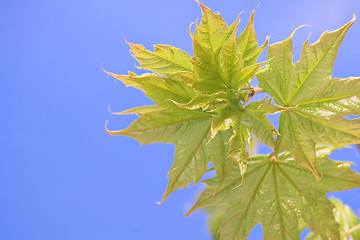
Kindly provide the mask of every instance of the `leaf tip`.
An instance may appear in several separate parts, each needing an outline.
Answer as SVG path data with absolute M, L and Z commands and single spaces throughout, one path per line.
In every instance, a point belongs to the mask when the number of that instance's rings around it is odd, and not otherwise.
M 173 185 L 171 186 L 168 185 L 168 186 L 160 202 L 158 202 L 158 204 L 162 204 L 175 189 L 176 191 L 176 187 L 174 190 Z M 169 183 L 170 185 L 170 182 Z
M 102 60 L 101 66 L 102 70 L 107 74 L 112 76 L 115 77 L 114 75 L 116 74 L 106 71 L 103 65 L 104 65 L 104 63 Z
M 124 130 L 114 131 L 109 130 L 107 127 L 108 120 L 107 122 L 106 120 L 105 125 L 105 131 L 110 135 L 127 135 L 125 134 L 124 134 Z
M 126 44 L 130 45 L 132 43 L 130 43 L 126 40 L 126 36 L 124 36 L 124 41 L 125 39 Z
M 131 113 L 131 112 L 132 111 L 128 110 L 121 112 L 115 112 L 111 111 L 110 106 L 109 104 L 108 109 L 108 110 L 111 114 L 116 115 L 123 115 Z
M 207 9 L 209 9 L 204 5 L 200 2 L 201 1 L 196 0 L 197 3 L 203 11 Z
M 107 127 L 108 119 L 105 123 L 105 129 L 107 133 L 111 135 L 111 131 L 109 131 Z
M 110 105 L 108 105 L 108 111 L 112 114 L 113 114 L 115 113 L 110 110 Z
M 311 32 L 310 32 L 304 44 L 304 45 L 308 45 L 309 40 L 311 35 Z
M 357 14 L 353 13 L 353 18 L 350 20 L 349 24 L 352 25 L 356 20 L 356 15 Z
M 186 216 L 190 216 L 197 208 L 196 207 L 197 203 L 196 202 L 194 206 L 192 206 L 192 208 L 184 215 Z
M 158 201 L 157 204 L 160 205 L 161 204 L 166 200 L 167 196 L 164 195 L 161 201 Z
M 253 23 L 253 22 L 256 9 L 260 6 L 260 3 L 258 3 L 258 4 L 253 10 L 251 13 L 249 20 L 249 24 L 250 22 Z
M 268 36 L 267 35 L 265 42 L 264 41 L 263 45 L 260 46 L 261 49 L 264 49 L 268 44 L 269 46 L 269 41 L 272 35 Z
M 125 36 L 124 35 L 124 40 L 127 45 L 131 48 L 135 47 L 136 45 L 136 44 L 128 42 Z M 128 50 L 131 51 L 131 50 L 132 49 Z M 131 53 L 131 55 L 132 55 L 132 54 Z
M 238 15 L 238 16 L 234 22 L 233 24 L 234 24 L 238 25 L 239 23 L 241 14 L 246 13 L 244 12 L 240 12 Z
M 194 23 L 195 23 L 197 27 L 197 20 L 196 22 L 192 22 L 189 26 L 189 30 L 188 28 L 189 34 L 192 40 L 194 37 L 194 36 L 191 31 L 191 28 Z
M 305 25 L 301 25 L 296 28 L 295 29 L 291 34 L 289 37 L 290 38 L 294 37 L 293 36 L 296 32 L 298 30 L 303 27 L 312 27 L 310 25 L 304 24 Z
M 197 3 L 200 7 L 202 11 L 203 16 L 207 14 L 206 12 L 209 11 L 211 12 L 211 10 L 199 1 L 197 0 L 196 1 Z

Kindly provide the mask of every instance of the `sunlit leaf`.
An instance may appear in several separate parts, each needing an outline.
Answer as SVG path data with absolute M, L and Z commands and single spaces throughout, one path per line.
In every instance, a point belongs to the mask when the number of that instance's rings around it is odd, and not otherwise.
M 191 56 L 185 52 L 180 49 L 167 45 L 154 45 L 154 52 L 145 49 L 141 44 L 136 44 L 128 43 L 130 47 L 130 51 L 132 52 L 132 56 L 137 59 L 140 64 L 140 68 L 149 70 L 161 75 L 167 75 L 179 72 L 180 71 L 192 71 L 192 65 L 190 61 Z
M 210 128 L 212 115 L 201 111 L 193 111 L 177 107 L 171 108 L 165 108 L 150 106 L 148 107 L 136 108 L 132 111 L 127 111 L 127 113 L 133 113 L 140 114 L 141 118 L 137 120 L 130 126 L 126 129 L 119 131 L 107 131 L 113 135 L 122 135 L 131 137 L 137 140 L 143 144 L 155 143 L 157 142 L 174 143 L 176 148 L 174 163 L 169 173 L 169 184 L 164 195 L 164 200 L 170 193 L 179 188 L 183 188 L 194 182 L 196 184 L 207 171 L 209 162 L 213 162 L 215 168 L 218 175 L 221 179 L 229 172 L 235 163 L 227 156 L 228 147 L 225 143 L 230 137 L 229 133 L 224 132 L 220 134 L 209 143 L 211 132 Z
M 205 206 L 213 217 L 210 221 L 211 228 L 216 239 L 246 239 L 251 229 L 260 222 L 263 226 L 264 239 L 299 239 L 300 231 L 309 225 L 315 238 L 342 240 L 345 235 L 358 238 L 357 223 L 348 211 L 337 206 L 333 214 L 334 205 L 326 198 L 326 193 L 360 187 L 360 176 L 349 169 L 349 163 L 332 161 L 327 157 L 334 148 L 340 148 L 352 144 L 360 144 L 360 128 L 359 119 L 348 120 L 347 115 L 360 115 L 360 78 L 353 77 L 332 79 L 332 69 L 338 49 L 347 31 L 355 19 L 334 32 L 325 32 L 316 43 L 309 45 L 306 40 L 299 61 L 293 64 L 292 47 L 292 35 L 284 41 L 269 46 L 268 61 L 258 63 L 257 59 L 268 44 L 268 39 L 259 47 L 254 28 L 254 10 L 244 31 L 237 36 L 239 17 L 229 27 L 220 15 L 199 3 L 203 16 L 192 35 L 194 57 L 179 49 L 168 45 L 154 45 L 154 51 L 147 50 L 141 45 L 129 43 L 131 54 L 140 62 L 140 68 L 154 72 L 140 75 L 130 72 L 127 76 L 108 73 L 128 86 L 134 87 L 144 92 L 146 96 L 152 99 L 155 105 L 138 107 L 114 114 L 136 114 L 141 116 L 126 129 L 115 131 L 106 130 L 109 134 L 128 136 L 138 140 L 141 144 L 158 143 L 171 143 L 175 145 L 175 160 L 169 172 L 169 182 L 161 203 L 175 190 L 199 182 L 208 171 L 216 170 L 216 177 L 205 181 L 208 186 L 190 212 Z M 274 150 L 269 156 L 253 155 L 253 136 Z M 265 115 L 281 112 L 279 131 L 275 129 Z M 254 94 L 264 91 L 271 95 L 278 106 L 270 100 L 251 101 Z M 253 88 L 249 83 L 257 73 L 261 88 Z M 210 162 L 215 166 L 209 170 Z M 316 175 L 316 181 L 311 175 Z
M 237 19 L 229 28 L 220 15 L 214 13 L 206 7 L 200 4 L 203 12 L 203 17 L 201 22 L 194 32 L 193 43 L 194 56 L 192 60 L 195 76 L 195 80 L 192 86 L 199 91 L 206 93 L 215 93 L 219 91 L 225 91 L 228 89 L 233 89 L 238 90 L 249 85 L 249 81 L 253 79 L 257 71 L 263 63 L 256 63 L 257 59 L 267 44 L 268 40 L 260 47 L 257 46 L 257 40 L 253 25 L 254 11 L 252 13 L 247 27 L 241 35 L 236 38 L 236 33 L 239 19 Z
M 212 51 L 215 52 L 218 48 L 223 46 L 229 39 L 237 24 L 237 21 L 229 28 L 227 24 L 221 16 L 221 15 L 213 12 L 207 7 L 202 4 L 203 3 L 197 2 L 201 8 L 203 17 L 199 26 L 196 26 L 196 29 L 194 33 L 194 38 L 201 42 L 204 47 L 208 48 Z
M 294 107 L 294 109 L 281 114 L 279 131 L 280 135 L 276 143 L 275 152 L 290 151 L 298 165 L 307 167 L 319 178 L 316 168 L 315 155 L 315 144 L 328 144 L 338 148 L 360 142 L 360 128 L 359 119 L 351 120 L 344 118 L 345 115 L 356 115 L 360 113 L 360 78 L 331 79 L 332 70 L 336 55 L 343 39 L 347 31 L 354 22 L 354 17 L 350 22 L 333 32 L 325 32 L 316 43 L 309 45 L 307 40 L 304 44 L 300 60 L 293 65 L 292 44 L 292 36 L 281 42 L 269 46 L 268 59 L 272 59 L 266 67 L 257 76 L 263 89 L 270 94 L 279 105 L 286 107 Z
M 298 221 L 302 217 L 312 231 L 319 234 L 325 239 L 339 239 L 338 225 L 333 216 L 333 205 L 326 197 L 326 193 L 333 191 L 340 191 L 360 187 L 360 176 L 349 168 L 350 163 L 332 161 L 327 158 L 330 148 L 322 147 L 318 153 L 318 168 L 323 174 L 322 182 L 316 181 L 309 170 L 304 168 L 298 168 L 289 153 L 280 155 L 278 160 L 262 155 L 256 156 L 249 159 L 247 170 L 245 174 L 244 184 L 239 186 L 242 181 L 242 177 L 237 169 L 233 169 L 223 182 L 221 187 L 217 189 L 219 182 L 217 178 L 206 180 L 207 187 L 188 214 L 201 207 L 219 206 L 227 209 L 219 227 L 220 239 L 246 239 L 252 228 L 261 222 L 263 227 L 263 235 L 265 240 L 282 239 L 299 239 Z
M 335 203 L 335 208 L 333 211 L 335 218 L 335 219 L 339 224 L 340 240 L 353 240 L 360 239 L 360 228 L 359 219 L 354 213 L 349 206 L 345 205 L 344 206 L 340 199 L 336 199 L 332 197 L 330 200 L 334 205 Z M 320 235 L 312 232 L 311 232 L 306 236 L 305 240 L 320 240 L 322 239 Z

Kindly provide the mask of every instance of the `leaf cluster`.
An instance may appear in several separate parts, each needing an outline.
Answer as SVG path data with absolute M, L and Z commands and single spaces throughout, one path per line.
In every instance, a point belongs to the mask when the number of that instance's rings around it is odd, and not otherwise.
M 220 239 L 246 239 L 251 229 L 261 221 L 264 229 L 264 239 L 299 239 L 301 225 L 310 227 L 315 237 L 326 239 L 340 239 L 339 221 L 333 214 L 334 204 L 326 198 L 326 193 L 360 187 L 360 176 L 349 169 L 349 163 L 332 161 L 327 156 L 332 150 L 360 142 L 360 128 L 359 119 L 348 120 L 345 116 L 360 115 L 360 77 L 332 78 L 332 70 L 336 55 L 346 32 L 354 22 L 355 18 L 334 32 L 325 32 L 315 44 L 305 41 L 299 62 L 293 63 L 292 46 L 292 35 L 283 41 L 269 45 L 268 37 L 259 47 L 254 28 L 254 10 L 244 31 L 238 35 L 239 18 L 229 27 L 220 15 L 213 12 L 199 2 L 203 15 L 200 25 L 197 21 L 194 33 L 189 30 L 192 39 L 194 56 L 170 45 L 155 45 L 152 52 L 138 44 L 128 43 L 132 54 L 140 64 L 140 68 L 154 72 L 140 75 L 130 72 L 127 76 L 106 72 L 125 84 L 143 91 L 156 105 L 139 107 L 115 114 L 136 114 L 141 117 L 125 129 L 116 132 L 106 129 L 109 134 L 129 136 L 143 144 L 156 143 L 174 143 L 176 148 L 174 163 L 169 172 L 169 182 L 161 203 L 174 191 L 200 181 L 206 172 L 215 169 L 216 177 L 206 180 L 207 187 L 189 213 L 199 208 L 216 208 L 218 226 L 215 235 Z M 252 155 L 253 136 L 273 150 L 270 155 Z M 275 128 L 265 115 L 280 113 L 279 129 Z M 255 101 L 251 99 L 259 90 L 268 93 L 272 98 Z M 258 58 L 268 45 L 268 57 L 267 62 L 258 62 Z M 256 76 L 259 80 L 261 89 L 253 88 L 249 82 Z M 210 161 L 215 168 L 209 168 Z

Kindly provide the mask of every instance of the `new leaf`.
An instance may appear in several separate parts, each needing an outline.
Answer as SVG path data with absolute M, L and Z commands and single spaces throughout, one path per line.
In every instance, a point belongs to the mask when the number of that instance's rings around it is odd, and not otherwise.
M 324 195 L 330 191 L 340 191 L 360 186 L 360 176 L 349 169 L 349 163 L 330 161 L 327 156 L 331 151 L 330 147 L 315 147 L 319 144 L 326 144 L 336 148 L 360 142 L 360 128 L 359 119 L 349 120 L 344 116 L 360 114 L 360 78 L 332 79 L 332 68 L 338 50 L 345 34 L 356 18 L 336 31 L 324 33 L 316 43 L 309 45 L 306 40 L 299 62 L 292 64 L 292 35 L 284 41 L 268 46 L 268 65 L 259 72 L 262 63 L 256 63 L 260 54 L 268 44 L 268 40 L 259 48 L 254 29 L 254 10 L 245 31 L 236 37 L 239 18 L 229 27 L 221 16 L 200 3 L 203 17 L 192 36 L 194 57 L 177 48 L 166 45 L 154 45 L 154 51 L 147 50 L 141 45 L 129 43 L 130 50 L 142 68 L 155 72 L 138 76 L 130 71 L 127 76 L 108 73 L 127 85 L 138 88 L 154 101 L 156 105 L 139 107 L 115 114 L 139 114 L 139 118 L 126 129 L 118 131 L 107 130 L 109 134 L 130 136 L 143 144 L 162 142 L 175 144 L 175 159 L 169 173 L 169 182 L 162 202 L 175 190 L 198 182 L 208 170 L 209 162 L 213 163 L 217 177 L 205 181 L 208 186 L 190 212 L 202 207 L 220 206 L 217 212 L 219 219 L 211 224 L 217 239 L 245 239 L 256 224 L 262 222 L 265 239 L 299 239 L 299 222 L 302 218 L 314 233 L 308 237 L 328 239 L 339 239 L 339 226 L 332 213 L 334 206 Z M 273 97 L 278 106 L 271 104 L 271 100 L 264 100 L 247 104 L 256 91 L 248 84 L 257 73 L 262 88 Z M 259 140 L 275 150 L 270 156 L 252 156 L 247 167 L 248 151 L 252 146 L 252 135 L 256 136 Z M 266 114 L 281 112 L 279 134 L 266 117 Z M 340 221 L 341 237 L 354 229 L 354 218 L 350 216 L 350 221 Z M 310 176 L 314 174 L 319 180 L 318 171 L 322 174 L 322 181 L 317 181 Z M 346 215 L 346 211 L 334 211 L 340 215 Z M 233 166 L 240 165 L 240 172 Z
M 349 206 L 345 205 L 342 204 L 341 200 L 332 197 L 330 200 L 335 206 L 334 210 L 333 211 L 335 219 L 339 224 L 340 239 L 342 240 L 346 240 L 350 239 L 353 240 L 360 239 L 360 226 L 358 217 L 356 216 Z M 322 239 L 320 235 L 312 232 L 311 232 L 306 236 L 305 240 L 320 240 Z M 303 229 L 299 229 L 301 230 L 305 229 L 307 227 L 306 224 L 301 224 L 303 225 Z
M 281 154 L 278 160 L 261 155 L 251 158 L 245 175 L 244 184 L 239 186 L 242 181 L 242 177 L 237 169 L 233 169 L 223 182 L 214 197 L 214 193 L 220 181 L 216 178 L 206 180 L 207 187 L 188 214 L 199 208 L 214 206 L 227 209 L 221 221 L 219 229 L 220 239 L 230 239 L 235 240 L 246 239 L 253 227 L 262 221 L 264 240 L 270 240 L 277 239 L 281 240 L 290 239 L 299 239 L 298 221 L 301 217 L 314 233 L 320 234 L 323 239 L 339 239 L 338 225 L 335 220 L 332 212 L 334 207 L 332 203 L 327 199 L 326 194 L 331 191 L 340 191 L 360 187 L 360 176 L 349 168 L 350 163 L 332 161 L 326 156 L 331 150 L 327 147 L 321 147 L 317 153 L 318 168 L 323 174 L 323 181 L 316 181 L 309 170 L 298 168 L 289 154 Z
M 229 89 L 238 90 L 249 85 L 249 81 L 253 79 L 257 71 L 263 63 L 256 63 L 258 57 L 268 43 L 267 39 L 261 47 L 257 47 L 257 40 L 253 25 L 253 21 L 255 10 L 252 13 L 247 27 L 239 37 L 235 36 L 239 19 L 237 19 L 229 28 L 220 15 L 213 13 L 210 9 L 199 3 L 202 9 L 203 17 L 200 25 L 196 27 L 193 38 L 193 44 L 194 56 L 192 60 L 195 76 L 194 83 L 191 85 L 197 90 L 206 93 L 215 93 Z
M 336 55 L 346 33 L 355 20 L 355 16 L 351 21 L 336 31 L 324 33 L 316 43 L 309 45 L 307 40 L 304 44 L 300 60 L 293 65 L 292 44 L 292 35 L 284 41 L 270 45 L 268 51 L 268 59 L 272 59 L 266 67 L 257 76 L 263 89 L 273 97 L 277 104 L 286 107 L 294 107 L 294 109 L 282 113 L 280 117 L 279 137 L 276 143 L 275 152 L 289 151 L 294 157 L 297 164 L 309 168 L 318 179 L 315 158 L 315 145 L 320 144 L 327 144 L 337 148 L 360 142 L 360 128 L 359 119 L 351 120 L 344 118 L 345 115 L 360 115 L 360 78 L 351 77 L 344 79 L 332 79 L 332 70 Z
M 114 135 L 124 135 L 132 137 L 144 144 L 159 142 L 175 144 L 176 149 L 174 163 L 169 172 L 169 183 L 163 199 L 176 189 L 185 187 L 193 182 L 197 183 L 207 171 L 209 162 L 213 163 L 218 176 L 221 182 L 236 163 L 230 158 L 240 154 L 247 156 L 246 146 L 245 141 L 234 141 L 238 138 L 232 138 L 230 147 L 228 143 L 232 133 L 228 128 L 214 131 L 213 124 L 218 115 L 214 110 L 222 107 L 231 100 L 236 105 L 241 101 L 248 101 L 247 92 L 242 91 L 241 87 L 247 86 L 257 70 L 263 64 L 257 64 L 256 60 L 266 45 L 258 47 L 253 25 L 253 11 L 247 29 L 237 38 L 235 37 L 238 20 L 229 27 L 219 14 L 215 14 L 211 10 L 199 3 L 203 13 L 201 24 L 197 27 L 193 37 L 195 57 L 191 58 L 188 54 L 179 49 L 165 45 L 155 45 L 153 52 L 147 50 L 141 45 L 129 43 L 132 54 L 140 63 L 140 67 L 164 76 L 153 74 L 144 74 L 139 76 L 130 72 L 128 76 L 108 73 L 128 85 L 140 89 L 158 105 L 136 108 L 118 114 L 133 113 L 140 115 L 139 119 L 126 129 L 119 131 L 107 131 Z M 251 136 L 250 130 L 267 144 L 273 145 L 275 139 L 272 134 L 276 131 L 265 117 L 266 113 L 250 106 L 244 109 L 238 108 L 239 112 L 246 112 L 242 121 L 237 121 L 236 127 L 246 134 L 248 140 Z M 243 163 L 245 169 L 247 157 L 244 158 Z

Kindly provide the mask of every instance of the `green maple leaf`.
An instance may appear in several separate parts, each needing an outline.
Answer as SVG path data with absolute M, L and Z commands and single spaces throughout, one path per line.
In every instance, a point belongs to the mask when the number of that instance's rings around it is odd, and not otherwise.
M 264 114 L 274 113 L 285 110 L 281 108 L 271 104 L 270 100 L 266 102 L 266 98 L 258 102 L 253 102 L 244 107 L 239 103 L 235 104 L 231 102 L 226 105 L 222 108 L 215 110 L 219 115 L 213 117 L 211 128 L 212 136 L 213 138 L 219 131 L 223 131 L 232 127 L 233 131 L 233 135 L 229 141 L 230 145 L 229 150 L 229 156 L 233 158 L 239 165 L 241 174 L 244 174 L 246 170 L 246 164 L 249 156 L 247 152 L 246 148 L 251 148 L 251 132 L 262 142 L 271 147 L 274 147 L 275 143 L 275 139 L 274 135 L 278 134 L 276 130 Z
M 236 164 L 232 153 L 247 154 L 245 141 L 236 141 L 232 138 L 231 145 L 227 144 L 233 132 L 228 128 L 216 130 L 215 137 L 213 125 L 214 120 L 219 114 L 213 111 L 219 107 L 223 108 L 227 104 L 237 104 L 248 100 L 248 91 L 241 88 L 247 86 L 261 65 L 256 63 L 258 57 L 268 43 L 258 48 L 253 23 L 254 11 L 251 16 L 247 28 L 239 37 L 235 37 L 238 20 L 229 27 L 219 14 L 215 14 L 206 7 L 199 3 L 203 13 L 203 18 L 192 37 L 194 41 L 194 58 L 176 47 L 164 45 L 155 45 L 153 52 L 145 49 L 142 45 L 129 43 L 132 54 L 140 63 L 140 67 L 154 72 L 138 76 L 130 71 L 128 75 L 119 75 L 107 72 L 128 86 L 132 86 L 141 90 L 157 104 L 157 106 L 148 106 L 132 109 L 118 114 L 137 114 L 141 117 L 126 129 L 118 131 L 106 131 L 113 135 L 124 135 L 134 138 L 143 144 L 164 142 L 175 144 L 176 149 L 174 162 L 169 173 L 169 182 L 162 201 L 166 199 L 170 193 L 179 188 L 184 188 L 192 183 L 197 183 L 208 170 L 208 165 L 211 161 L 221 182 L 229 172 Z M 253 131 L 262 140 L 273 145 L 275 139 L 272 134 L 276 131 L 265 117 L 264 107 L 259 107 L 271 104 L 263 102 L 259 105 L 250 105 L 246 108 L 238 107 L 238 112 L 245 116 L 253 115 L 253 119 L 238 121 L 236 126 L 240 129 L 243 124 L 242 137 L 246 131 L 248 142 Z M 207 79 L 209 70 L 215 70 L 219 78 Z M 249 127 L 254 122 L 261 127 Z
M 255 9 L 251 14 L 248 25 L 242 34 L 236 37 L 236 33 L 238 25 L 239 18 L 229 27 L 219 14 L 213 13 L 210 9 L 199 3 L 203 13 L 203 17 L 199 26 L 197 26 L 193 36 L 193 44 L 194 56 L 192 60 L 195 76 L 192 86 L 200 92 L 209 93 L 215 93 L 229 89 L 233 89 L 238 90 L 249 85 L 249 81 L 253 79 L 257 71 L 263 63 L 256 63 L 258 57 L 268 43 L 268 39 L 260 48 L 258 45 L 253 23 Z
M 130 47 L 130 51 L 134 54 L 131 55 L 140 62 L 140 69 L 146 69 L 154 72 L 161 75 L 167 75 L 180 72 L 181 71 L 187 71 L 192 72 L 193 70 L 191 62 L 189 61 L 191 57 L 189 54 L 179 49 L 169 45 L 154 45 L 154 52 L 145 49 L 142 45 L 138 44 L 128 43 Z
M 195 92 L 182 79 L 187 78 L 190 73 L 183 72 L 163 77 L 153 74 L 144 74 L 140 76 L 133 74 L 126 76 L 109 73 L 129 86 L 134 86 L 145 92 L 159 106 L 146 106 L 137 108 L 114 114 L 137 114 L 142 117 L 137 120 L 130 126 L 126 129 L 119 131 L 111 131 L 107 130 L 109 134 L 130 136 L 143 144 L 156 143 L 174 143 L 176 147 L 175 158 L 174 163 L 169 172 L 169 183 L 163 199 L 164 201 L 170 193 L 179 188 L 184 188 L 193 182 L 196 184 L 207 171 L 209 162 L 213 162 L 216 171 L 221 179 L 232 169 L 235 164 L 227 155 L 228 147 L 225 143 L 230 138 L 230 132 L 223 132 L 209 143 L 211 132 L 210 128 L 211 124 L 212 114 L 207 112 L 199 111 L 193 111 L 181 108 L 175 105 L 172 101 L 189 101 L 195 96 Z
M 229 137 L 228 133 L 224 132 L 208 143 L 211 133 L 210 129 L 211 123 L 211 114 L 206 113 L 199 111 L 194 111 L 178 108 L 165 108 L 153 106 L 148 106 L 126 111 L 125 113 L 136 113 L 142 117 L 137 120 L 125 130 L 117 131 L 109 131 L 109 134 L 130 136 L 143 144 L 153 143 L 157 142 L 174 143 L 176 148 L 174 163 L 169 173 L 169 183 L 166 191 L 163 200 L 172 192 L 178 188 L 184 188 L 194 181 L 196 184 L 207 171 L 209 162 L 212 161 L 219 176 L 223 176 L 234 166 L 234 162 L 227 156 L 227 146 L 225 142 Z
M 221 16 L 199 3 L 204 16 L 192 35 L 194 56 L 172 46 L 155 44 L 153 52 L 146 49 L 141 45 L 129 43 L 131 53 L 140 64 L 139 68 L 154 72 L 140 75 L 130 72 L 127 76 L 107 72 L 125 84 L 143 91 L 156 105 L 139 107 L 113 114 L 136 114 L 141 117 L 124 130 L 112 131 L 106 129 L 109 134 L 128 136 L 138 140 L 141 144 L 158 143 L 175 143 L 175 160 L 169 172 L 169 182 L 161 203 L 176 189 L 198 183 L 208 170 L 209 162 L 213 163 L 217 177 L 205 181 L 208 186 L 190 212 L 205 206 L 215 217 L 211 223 L 212 231 L 217 239 L 245 239 L 256 224 L 262 222 L 265 239 L 299 239 L 301 221 L 314 232 L 308 238 L 340 239 L 351 231 L 352 236 L 358 237 L 353 216 L 348 214 L 346 221 L 333 216 L 334 205 L 324 195 L 330 191 L 340 191 L 360 186 L 360 176 L 349 169 L 349 163 L 330 161 L 327 156 L 333 148 L 339 148 L 351 144 L 360 144 L 360 119 L 346 120 L 345 115 L 360 115 L 360 78 L 331 79 L 332 67 L 338 50 L 345 34 L 355 19 L 336 31 L 323 34 L 318 42 L 310 45 L 306 41 L 299 62 L 292 64 L 292 35 L 286 40 L 269 46 L 268 65 L 259 71 L 263 63 L 257 63 L 257 59 L 268 43 L 268 39 L 259 48 L 253 24 L 255 9 L 244 32 L 237 36 L 239 18 L 229 27 Z M 256 91 L 248 84 L 257 73 L 262 89 L 273 97 L 278 106 L 271 104 L 271 99 L 248 103 Z M 252 134 L 275 151 L 269 156 L 260 155 L 249 157 L 252 145 Z M 279 132 L 270 123 L 265 114 L 281 112 Z M 338 206 L 334 212 L 344 216 L 348 213 Z M 315 181 L 311 174 L 319 179 L 317 171 L 322 174 L 322 181 Z M 327 144 L 333 147 L 321 146 L 317 144 Z
M 282 113 L 280 119 L 279 136 L 276 143 L 275 152 L 289 151 L 294 157 L 297 164 L 309 168 L 319 180 L 316 168 L 315 155 L 315 144 L 327 144 L 337 148 L 360 142 L 360 128 L 359 119 L 349 120 L 343 116 L 360 114 L 360 78 L 351 77 L 344 79 L 332 78 L 332 68 L 340 45 L 347 31 L 355 20 L 355 16 L 350 22 L 333 32 L 325 32 L 315 44 L 309 45 L 307 40 L 304 44 L 300 60 L 293 64 L 292 45 L 292 35 L 284 41 L 270 45 L 268 51 L 268 58 L 272 59 L 269 63 L 257 76 L 263 89 L 273 97 L 277 104 L 286 107 L 294 107 L 294 109 Z
M 341 200 L 333 198 L 329 200 L 336 206 L 334 210 L 334 212 L 335 220 L 339 223 L 340 239 L 345 240 L 349 239 L 350 236 L 353 240 L 360 239 L 360 226 L 359 219 L 354 213 L 349 206 L 343 204 Z
M 338 239 L 345 240 L 353 240 L 360 239 L 360 226 L 358 217 L 354 213 L 349 206 L 342 204 L 341 200 L 331 197 L 330 201 L 335 205 L 333 212 L 335 219 L 339 224 L 339 228 L 340 238 Z M 321 235 L 311 232 L 306 236 L 305 240 L 322 240 Z M 307 226 L 305 222 L 301 221 L 299 229 L 301 231 L 306 230 Z
M 256 63 L 258 57 L 268 43 L 267 39 L 263 45 L 258 48 L 253 22 L 255 10 L 252 13 L 247 26 L 243 33 L 236 37 L 238 19 L 229 27 L 219 14 L 215 14 L 209 9 L 200 3 L 203 12 L 203 16 L 200 26 L 196 25 L 196 29 L 193 36 L 193 41 L 194 57 L 191 59 L 194 66 L 194 78 L 190 85 L 199 92 L 190 102 L 177 104 L 179 106 L 190 109 L 197 109 L 201 108 L 205 110 L 209 109 L 216 114 L 213 118 L 211 129 L 211 139 L 215 136 L 217 132 L 226 130 L 232 127 L 234 134 L 230 140 L 230 150 L 229 155 L 239 164 L 241 172 L 245 172 L 247 157 L 248 159 L 247 147 L 251 141 L 251 133 L 254 133 L 260 140 L 271 146 L 276 142 L 274 136 L 277 132 L 264 115 L 268 113 L 274 113 L 277 111 L 271 111 L 267 112 L 257 109 L 265 103 L 262 102 L 254 107 L 252 104 L 245 108 L 244 105 L 248 100 L 248 92 L 242 89 L 249 87 L 249 81 L 253 79 L 257 71 L 263 63 Z M 251 128 L 249 124 L 254 124 Z M 220 106 L 212 106 L 220 104 Z
M 313 232 L 318 234 L 324 239 L 339 239 L 339 227 L 334 218 L 333 211 L 334 206 L 326 197 L 326 193 L 333 191 L 340 191 L 360 187 L 360 176 L 349 168 L 350 163 L 331 161 L 327 156 L 331 151 L 330 147 L 321 146 L 317 152 L 317 160 L 318 168 L 323 174 L 322 181 L 317 181 L 311 177 L 312 172 L 305 168 L 298 168 L 290 154 L 286 153 L 280 155 L 278 160 L 262 155 L 255 156 L 250 159 L 245 177 L 245 183 L 239 186 L 243 179 L 237 169 L 233 169 L 223 182 L 218 190 L 219 178 L 205 180 L 207 187 L 188 214 L 199 208 L 215 206 L 220 207 L 219 214 L 221 221 L 219 228 L 220 239 L 246 239 L 253 227 L 262 222 L 264 240 L 283 239 L 299 239 L 300 230 L 298 229 L 299 219 L 303 219 Z M 215 197 L 213 191 L 217 191 Z M 213 227 L 216 229 L 216 223 Z
M 137 120 L 130 126 L 126 129 L 119 131 L 107 131 L 113 135 L 122 135 L 129 136 L 144 144 L 165 142 L 166 143 L 174 143 L 176 147 L 175 158 L 174 163 L 169 173 L 169 183 L 163 200 L 172 192 L 178 188 L 184 188 L 194 181 L 196 184 L 207 171 L 209 162 L 212 161 L 219 176 L 224 177 L 230 169 L 234 166 L 234 162 L 227 156 L 227 146 L 225 143 L 229 137 L 228 133 L 224 132 L 215 139 L 211 143 L 207 144 L 211 134 L 210 128 L 211 124 L 212 114 L 201 111 L 193 111 L 181 108 L 175 105 L 170 99 L 181 101 L 189 101 L 196 95 L 191 88 L 185 84 L 177 74 L 164 77 L 161 77 L 154 74 L 146 74 L 139 76 L 134 75 L 130 76 L 114 75 L 113 76 L 130 86 L 135 86 L 140 85 L 140 89 L 146 91 L 146 95 L 152 98 L 159 106 L 147 106 L 136 108 L 120 113 L 114 114 L 137 114 L 142 117 Z
M 155 74 L 144 74 L 139 76 L 131 72 L 130 75 L 118 75 L 113 73 L 107 72 L 109 74 L 121 81 L 127 86 L 131 86 L 139 89 L 145 92 L 145 95 L 152 99 L 157 105 L 161 106 L 174 107 L 173 101 L 188 101 L 195 97 L 195 92 L 191 87 L 184 83 L 183 79 L 192 77 L 192 73 L 182 73 L 174 74 L 164 77 L 159 76 Z

